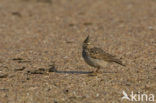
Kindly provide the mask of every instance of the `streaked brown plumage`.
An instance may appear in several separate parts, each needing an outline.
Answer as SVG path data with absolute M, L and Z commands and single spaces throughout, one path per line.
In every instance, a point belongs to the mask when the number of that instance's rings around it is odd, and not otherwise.
M 97 70 L 100 70 L 98 69 L 103 67 L 108 63 L 109 63 L 113 62 L 119 64 L 123 66 L 124 66 L 126 65 L 122 64 L 121 60 L 116 58 L 117 57 L 112 55 L 108 53 L 107 53 L 101 49 L 96 47 L 93 47 L 93 49 L 90 45 L 89 40 L 89 36 L 84 40 L 83 44 L 82 49 L 83 47 L 82 55 L 86 63 L 90 65 L 91 66 L 98 68 Z

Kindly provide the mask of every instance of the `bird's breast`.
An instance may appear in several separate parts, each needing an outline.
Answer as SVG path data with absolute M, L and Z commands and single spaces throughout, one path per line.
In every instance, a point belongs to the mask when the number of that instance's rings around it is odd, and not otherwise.
M 86 63 L 91 66 L 96 67 L 102 67 L 106 66 L 106 62 L 102 60 L 96 59 L 95 59 L 91 57 L 90 56 L 87 52 L 88 51 L 84 51 L 83 49 L 82 55 Z

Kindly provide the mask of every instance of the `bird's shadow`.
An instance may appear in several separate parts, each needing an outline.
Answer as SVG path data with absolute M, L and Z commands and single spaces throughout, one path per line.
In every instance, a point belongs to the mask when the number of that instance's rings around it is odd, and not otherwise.
M 53 72 L 61 74 L 89 74 L 95 72 L 93 71 L 78 71 L 68 70 L 70 71 L 58 70 L 54 67 L 56 66 L 51 66 L 53 67 L 49 68 L 49 72 Z M 105 73 L 116 73 L 114 72 L 102 72 Z
M 95 73 L 92 71 L 66 71 L 57 70 L 53 71 L 53 72 L 61 74 L 86 74 Z M 115 72 L 101 72 L 104 73 L 117 73 Z
M 56 72 L 54 73 L 67 74 L 89 74 L 94 72 L 90 71 L 62 71 L 58 70 L 53 72 Z

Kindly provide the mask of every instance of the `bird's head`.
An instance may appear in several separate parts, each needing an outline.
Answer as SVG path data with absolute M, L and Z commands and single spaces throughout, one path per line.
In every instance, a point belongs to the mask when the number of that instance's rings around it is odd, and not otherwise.
M 84 41 L 83 44 L 83 48 L 88 47 L 86 46 L 90 45 L 89 38 L 89 34 Z

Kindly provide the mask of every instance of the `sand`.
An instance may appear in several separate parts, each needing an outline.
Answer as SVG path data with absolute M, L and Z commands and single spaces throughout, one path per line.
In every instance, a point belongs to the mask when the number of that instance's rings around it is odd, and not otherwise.
M 68 0 L 0 0 L 0 78 L 0 103 L 120 103 L 122 102 L 127 103 L 133 101 L 125 100 L 121 100 L 123 91 L 125 91 L 129 97 L 132 91 L 136 94 L 147 94 L 148 98 L 153 94 L 156 102 L 156 22 L 156 4 L 155 0 Z M 90 35 L 92 44 L 103 49 L 107 52 L 120 58 L 127 65 L 125 67 L 115 64 L 110 64 L 100 70 L 102 73 L 95 76 L 88 76 L 88 72 L 95 70 L 95 68 L 88 66 L 84 61 L 81 55 L 82 49 L 82 42 L 87 36 Z

